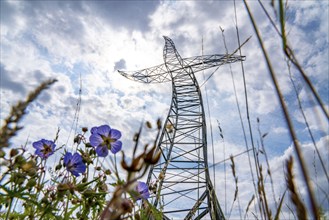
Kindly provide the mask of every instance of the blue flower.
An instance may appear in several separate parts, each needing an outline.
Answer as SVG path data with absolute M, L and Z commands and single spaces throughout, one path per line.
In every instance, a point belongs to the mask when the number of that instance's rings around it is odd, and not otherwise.
M 115 154 L 121 150 L 122 146 L 122 142 L 118 140 L 121 136 L 121 132 L 120 131 L 115 129 L 111 129 L 109 125 L 103 125 L 98 127 L 93 127 L 91 130 L 91 135 L 89 139 L 91 145 L 95 147 L 97 155 L 101 157 L 106 157 L 108 154 L 108 150 L 109 150 L 114 154 Z
M 81 155 L 77 153 L 74 153 L 72 156 L 72 153 L 68 152 L 67 152 L 64 157 L 64 165 L 68 171 L 72 173 L 73 175 L 78 176 L 79 176 L 79 173 L 84 173 L 86 170 L 86 166 L 83 161 Z
M 32 146 L 36 149 L 35 154 L 39 156 L 43 159 L 47 159 L 49 156 L 53 154 L 56 146 L 53 141 L 42 139 L 38 141 L 32 143 Z
M 144 199 L 148 199 L 150 195 L 149 190 L 149 188 L 147 184 L 143 182 L 139 181 L 137 182 L 136 191 L 137 191 L 139 195 L 136 200 Z

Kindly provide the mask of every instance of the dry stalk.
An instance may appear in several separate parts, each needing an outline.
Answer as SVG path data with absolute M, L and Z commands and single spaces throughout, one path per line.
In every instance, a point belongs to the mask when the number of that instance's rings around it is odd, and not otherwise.
M 48 89 L 51 85 L 57 81 L 56 79 L 51 79 L 41 83 L 34 91 L 30 92 L 25 101 L 19 101 L 16 105 L 12 106 L 11 111 L 8 117 L 4 120 L 4 124 L 1 129 L 0 132 L 0 150 L 3 148 L 8 147 L 10 146 L 9 139 L 16 135 L 18 131 L 22 129 L 24 127 L 18 125 L 19 122 L 23 117 L 26 113 L 26 109 L 30 103 L 34 101 L 41 93 L 43 90 Z
M 296 187 L 294 182 L 293 167 L 293 159 L 291 156 L 286 162 L 286 167 L 287 171 L 286 176 L 286 182 L 288 189 L 290 193 L 290 198 L 292 202 L 295 206 L 297 214 L 298 219 L 307 219 L 307 212 L 305 206 L 301 200 L 296 190 Z
M 282 109 L 287 126 L 288 127 L 291 139 L 293 142 L 294 149 L 296 153 L 298 160 L 300 166 L 302 171 L 302 176 L 307 188 L 308 195 L 312 209 L 313 219 L 319 219 L 318 207 L 314 195 L 313 190 L 309 176 L 306 166 L 305 161 L 302 154 L 301 146 L 298 139 L 291 117 L 288 111 L 287 103 L 285 103 L 281 88 L 280 88 L 278 80 L 273 68 L 268 54 L 265 48 L 264 44 L 253 16 L 246 1 L 247 0 L 243 0 L 244 3 L 256 34 L 264 56 L 272 81 Z M 282 1 L 279 2 L 282 4 Z M 282 6 L 279 7 L 282 8 Z M 281 32 L 284 33 L 284 31 Z
M 249 208 L 254 199 L 255 199 L 255 195 L 253 195 L 247 206 L 245 213 L 244 219 L 246 219 L 247 214 L 249 210 Z

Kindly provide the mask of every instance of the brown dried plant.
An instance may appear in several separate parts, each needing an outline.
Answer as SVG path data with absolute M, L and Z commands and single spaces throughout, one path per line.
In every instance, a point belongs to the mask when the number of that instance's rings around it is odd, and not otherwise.
M 22 129 L 23 127 L 18 124 L 19 122 L 23 117 L 26 113 L 26 109 L 30 103 L 31 103 L 40 95 L 43 90 L 47 89 L 58 80 L 54 79 L 50 79 L 43 82 L 33 91 L 29 93 L 26 100 L 24 101 L 19 101 L 16 105 L 12 106 L 9 116 L 4 120 L 4 124 L 1 128 L 0 133 L 0 150 L 1 152 L 3 148 L 11 146 L 10 145 L 9 140 L 16 135 L 18 131 Z
M 293 159 L 291 156 L 286 162 L 286 169 L 287 173 L 286 174 L 286 182 L 288 189 L 290 193 L 290 198 L 294 205 L 295 206 L 298 219 L 307 219 L 307 212 L 305 206 L 297 192 L 296 187 L 294 180 L 293 167 Z

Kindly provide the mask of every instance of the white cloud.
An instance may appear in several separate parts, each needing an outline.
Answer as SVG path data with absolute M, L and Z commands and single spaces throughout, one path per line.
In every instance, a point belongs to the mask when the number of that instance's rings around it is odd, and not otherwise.
M 327 121 L 323 119 L 324 117 L 323 113 L 320 107 L 319 106 L 315 106 L 313 107 L 303 108 L 303 111 L 305 115 L 307 122 L 310 127 L 311 130 L 316 131 L 321 131 L 325 133 L 328 132 L 329 127 L 328 121 Z M 295 116 L 297 121 L 301 123 L 305 126 L 306 126 L 305 123 L 306 123 L 300 109 L 299 109 L 295 111 Z M 305 130 L 306 132 L 306 127 Z
M 287 133 L 288 132 L 287 128 L 283 127 L 277 127 L 273 129 L 273 132 L 279 134 L 283 133 Z

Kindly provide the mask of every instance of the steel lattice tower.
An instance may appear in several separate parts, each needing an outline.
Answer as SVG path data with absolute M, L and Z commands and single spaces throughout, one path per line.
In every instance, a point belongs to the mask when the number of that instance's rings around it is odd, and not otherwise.
M 164 64 L 141 70 L 140 71 L 128 72 L 119 71 L 120 74 L 130 79 L 146 83 L 153 83 L 172 82 L 172 97 L 171 106 L 158 143 L 158 148 L 161 152 L 161 157 L 159 162 L 151 168 L 147 180 L 148 184 L 153 183 L 157 184 L 156 195 L 151 196 L 151 202 L 157 209 L 162 211 L 164 215 L 163 219 L 168 220 L 177 217 L 181 219 L 200 219 L 210 216 L 211 220 L 225 219 L 216 196 L 216 194 L 210 179 L 207 158 L 207 143 L 206 122 L 203 103 L 200 89 L 194 73 L 213 67 L 220 66 L 224 64 L 244 60 L 244 56 L 224 55 L 210 55 L 198 56 L 187 58 L 182 58 L 177 51 L 173 42 L 170 38 L 164 36 L 165 44 L 163 52 Z

